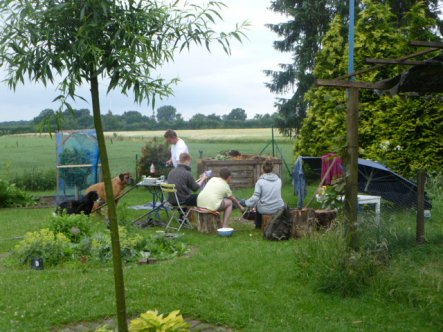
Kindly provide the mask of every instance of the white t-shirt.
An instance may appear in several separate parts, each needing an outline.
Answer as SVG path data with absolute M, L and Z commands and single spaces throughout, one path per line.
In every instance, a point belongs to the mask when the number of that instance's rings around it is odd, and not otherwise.
M 174 144 L 171 145 L 171 159 L 174 167 L 176 168 L 179 162 L 179 158 L 181 153 L 189 153 L 188 147 L 187 146 L 185 142 L 180 138 L 178 138 L 178 141 Z

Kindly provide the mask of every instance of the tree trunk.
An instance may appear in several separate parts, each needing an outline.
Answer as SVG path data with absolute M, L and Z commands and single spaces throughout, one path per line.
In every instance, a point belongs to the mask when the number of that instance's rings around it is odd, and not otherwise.
M 350 248 L 355 250 L 358 249 L 357 224 L 358 204 L 358 138 L 359 112 L 358 108 L 359 92 L 358 88 L 349 88 L 348 93 L 347 118 L 347 153 L 346 160 L 347 168 L 345 192 L 345 201 L 344 208 L 346 227 L 346 237 L 347 243 Z
M 198 214 L 198 223 L 197 228 L 200 233 L 212 234 L 216 234 L 217 233 L 217 229 L 222 227 L 221 216 L 210 213 L 201 213 L 197 212 Z
M 94 122 L 100 151 L 100 155 L 102 166 L 103 178 L 104 182 L 108 208 L 108 214 L 110 225 L 114 274 L 117 310 L 118 332 L 128 332 L 127 319 L 125 299 L 124 282 L 118 227 L 116 210 L 116 206 L 112 189 L 111 175 L 102 124 L 101 117 L 99 99 L 98 81 L 96 76 L 91 75 L 91 92 Z

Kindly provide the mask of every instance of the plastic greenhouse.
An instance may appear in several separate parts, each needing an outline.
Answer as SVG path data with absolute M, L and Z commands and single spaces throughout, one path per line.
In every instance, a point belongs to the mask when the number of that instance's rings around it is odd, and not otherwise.
M 101 172 L 100 153 L 95 130 L 82 130 L 78 131 L 62 131 L 56 133 L 56 157 L 57 179 L 57 187 L 56 204 L 68 199 L 77 199 L 82 196 L 82 191 L 91 185 L 101 181 Z

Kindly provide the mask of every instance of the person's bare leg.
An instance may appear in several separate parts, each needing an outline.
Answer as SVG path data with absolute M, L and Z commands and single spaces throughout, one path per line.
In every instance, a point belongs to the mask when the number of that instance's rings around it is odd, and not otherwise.
M 225 210 L 224 211 L 223 227 L 225 228 L 228 227 L 228 221 L 231 215 L 233 207 L 232 202 L 230 199 L 224 199 Z

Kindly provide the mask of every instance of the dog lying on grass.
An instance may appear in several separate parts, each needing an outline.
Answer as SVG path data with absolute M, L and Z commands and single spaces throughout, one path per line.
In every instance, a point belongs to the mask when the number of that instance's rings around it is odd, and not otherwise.
M 126 186 L 134 183 L 134 180 L 129 172 L 120 174 L 112 180 L 112 189 L 116 203 L 118 203 L 119 198 L 124 192 Z M 104 182 L 100 182 L 90 186 L 86 190 L 86 194 L 93 191 L 97 192 L 99 198 L 99 202 L 94 204 L 94 210 L 95 210 L 108 201 L 107 200 L 105 189 Z
M 84 213 L 85 215 L 89 215 L 93 208 L 94 204 L 98 199 L 99 197 L 96 191 L 91 191 L 85 195 L 85 196 L 78 200 L 71 200 L 60 203 L 56 210 L 56 214 L 60 215 L 64 213 L 69 214 L 79 214 Z

